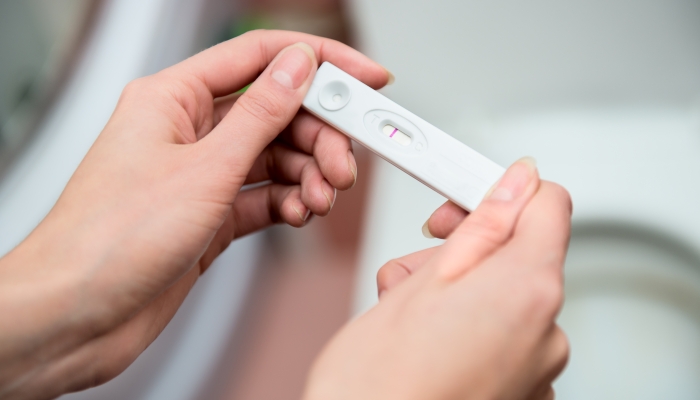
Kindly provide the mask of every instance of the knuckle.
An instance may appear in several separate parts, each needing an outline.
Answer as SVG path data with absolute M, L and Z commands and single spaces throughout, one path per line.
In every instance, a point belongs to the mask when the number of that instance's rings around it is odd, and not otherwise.
M 261 121 L 268 123 L 272 122 L 275 123 L 282 121 L 285 116 L 285 109 L 281 101 L 279 101 L 272 93 L 268 93 L 257 91 L 248 91 L 236 102 L 246 113 Z
M 377 273 L 377 279 L 378 289 L 380 290 L 386 289 L 397 281 L 401 277 L 406 277 L 410 275 L 411 271 L 401 258 L 397 258 L 389 261 L 382 266 Z
M 566 361 L 570 353 L 570 343 L 568 338 L 565 332 L 558 326 L 556 326 L 555 337 L 554 339 L 556 356 L 561 360 Z
M 265 200 L 267 208 L 267 211 L 273 224 L 277 224 L 283 222 L 285 219 L 283 213 L 283 206 L 287 198 L 295 195 L 295 189 L 283 196 L 279 192 L 277 185 L 267 185 Z
M 379 269 L 378 274 L 383 273 L 381 274 L 387 275 L 393 271 L 399 268 L 403 268 L 400 259 L 396 258 L 398 259 L 392 259 L 387 262 Z
M 395 261 L 393 259 L 385 264 L 378 270 L 376 278 L 378 289 L 381 290 L 385 288 L 390 282 L 390 277 L 392 271 L 396 266 L 391 264 Z
M 124 99 L 128 99 L 137 98 L 141 96 L 145 92 L 148 85 L 149 79 L 148 77 L 142 77 L 131 81 L 126 85 L 122 91 L 121 97 Z
M 143 78 L 137 78 L 127 83 L 123 90 L 123 93 L 128 94 L 139 91 L 143 83 Z
M 128 83 L 123 89 L 118 101 L 117 107 L 145 107 L 152 104 L 162 90 L 163 85 L 156 80 L 159 79 L 153 76 L 144 77 L 138 78 Z
M 554 335 L 551 342 L 553 367 L 554 376 L 558 376 L 568 363 L 570 355 L 570 342 L 565 332 L 560 327 L 555 325 Z
M 573 205 L 571 196 L 567 189 L 560 185 L 555 183 L 547 182 L 547 188 L 550 193 L 552 198 L 554 202 L 562 208 L 569 215 L 571 215 L 573 209 Z
M 490 244 L 497 245 L 508 239 L 510 235 L 510 228 L 507 222 L 495 211 L 484 212 L 473 215 L 472 218 L 471 223 L 465 225 L 470 235 L 474 235 L 478 237 L 482 240 Z
M 563 303 L 564 298 L 563 285 L 559 279 L 549 278 L 539 278 L 530 283 L 530 288 L 527 300 L 528 307 L 533 315 L 542 315 L 547 320 L 553 319 L 558 313 Z

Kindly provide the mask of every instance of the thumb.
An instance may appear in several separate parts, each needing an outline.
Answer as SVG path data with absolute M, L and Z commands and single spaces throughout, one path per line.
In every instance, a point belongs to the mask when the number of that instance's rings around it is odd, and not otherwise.
M 455 230 L 450 236 L 437 256 L 436 262 L 439 267 L 439 274 L 442 278 L 451 279 L 461 275 L 476 265 L 510 240 L 512 236 L 521 213 L 538 190 L 540 181 L 535 164 L 534 159 L 526 157 L 516 162 L 508 169 L 500 180 L 475 211 L 470 214 Z
M 256 159 L 264 149 L 291 121 L 298 111 L 314 77 L 317 66 L 314 50 L 307 43 L 299 42 L 283 49 L 242 96 L 235 103 L 223 120 L 201 141 L 213 151 L 207 153 L 221 155 L 229 172 L 242 179 L 241 184 Z

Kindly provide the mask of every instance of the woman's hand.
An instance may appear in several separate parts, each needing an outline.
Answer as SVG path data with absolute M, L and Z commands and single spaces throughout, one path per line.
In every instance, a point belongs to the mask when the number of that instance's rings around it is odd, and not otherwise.
M 375 89 L 388 83 L 389 72 L 361 54 L 337 42 L 294 32 L 254 31 L 214 47 L 157 74 L 134 81 L 125 88 L 114 114 L 73 176 L 54 208 L 34 232 L 0 262 L 0 397 L 45 398 L 103 383 L 124 370 L 161 332 L 200 275 L 232 240 L 280 221 L 302 227 L 311 214 L 326 215 L 332 207 L 336 189 L 346 190 L 354 184 L 357 171 L 348 138 L 299 109 L 320 61 L 330 61 Z M 241 193 L 242 185 L 267 181 L 271 183 Z M 234 93 L 253 81 L 249 89 L 241 96 Z
M 568 356 L 568 341 L 554 321 L 563 300 L 562 268 L 569 239 L 571 204 L 567 192 L 555 184 L 540 181 L 533 162 L 525 159 L 512 165 L 493 191 L 470 216 L 449 203 L 437 210 L 427 224 L 432 234 L 441 237 L 449 236 L 444 244 L 387 263 L 378 273 L 379 305 L 346 326 L 330 343 L 317 360 L 307 383 L 304 400 L 368 399 L 551 399 L 554 395 L 550 384 L 564 367 Z

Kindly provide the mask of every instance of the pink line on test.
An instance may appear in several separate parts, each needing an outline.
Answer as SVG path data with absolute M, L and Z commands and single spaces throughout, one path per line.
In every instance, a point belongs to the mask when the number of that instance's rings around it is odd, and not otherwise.
M 392 133 L 391 133 L 389 137 L 392 138 L 397 131 L 399 129 L 395 128 L 394 129 Z

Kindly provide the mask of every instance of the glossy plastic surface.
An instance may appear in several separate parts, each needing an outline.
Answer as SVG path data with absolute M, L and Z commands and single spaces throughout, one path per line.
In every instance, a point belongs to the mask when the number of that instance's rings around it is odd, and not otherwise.
M 324 62 L 319 69 L 303 104 L 308 111 L 325 121 L 419 181 L 469 211 L 477 207 L 489 189 L 504 173 L 505 169 L 369 87 L 330 63 Z M 384 133 L 386 125 L 393 127 L 404 136 L 395 137 Z M 333 106 L 334 98 L 338 106 Z

